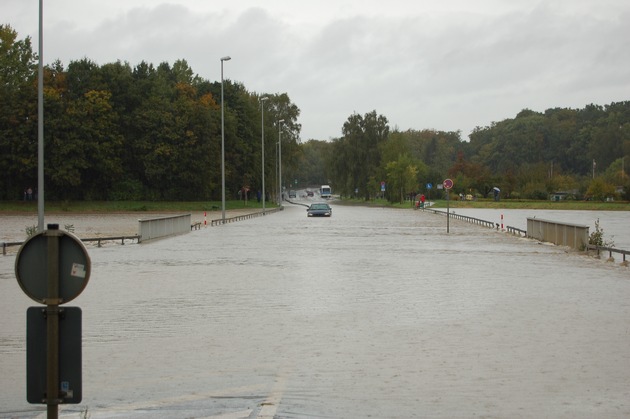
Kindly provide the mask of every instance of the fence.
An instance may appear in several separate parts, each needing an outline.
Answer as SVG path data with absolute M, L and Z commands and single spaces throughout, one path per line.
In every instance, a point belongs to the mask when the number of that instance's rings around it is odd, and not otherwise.
M 112 241 L 116 241 L 120 240 L 122 245 L 124 245 L 126 240 L 131 241 L 136 240 L 137 243 L 140 243 L 141 237 L 140 235 L 131 235 L 129 236 L 123 236 L 103 237 L 89 238 L 85 238 L 79 239 L 83 242 L 97 242 L 97 246 L 101 247 L 103 242 Z M 16 242 L 4 242 L 0 243 L 0 245 L 2 248 L 2 252 L 3 256 L 7 256 L 7 251 L 9 247 L 20 246 L 25 242 L 21 241 Z
M 433 213 L 447 216 L 474 224 L 479 225 L 490 228 L 499 228 L 499 224 L 489 221 L 480 219 L 473 217 L 457 214 L 453 212 L 448 213 L 444 211 L 433 209 L 429 209 L 425 208 L 425 210 Z
M 210 226 L 216 226 L 233 222 L 240 221 L 257 217 L 283 210 L 283 207 L 276 207 L 278 208 L 268 209 L 263 212 L 262 211 L 226 218 L 224 223 L 222 218 L 218 219 L 214 219 L 210 221 Z
M 191 213 L 186 214 L 167 216 L 154 218 L 142 219 L 139 220 L 139 230 L 142 241 L 150 240 L 168 236 L 190 232 L 191 228 Z
M 629 264 L 626 256 L 630 255 L 630 251 L 621 249 L 612 248 L 610 247 L 600 246 L 588 244 L 586 247 L 587 250 L 596 250 L 598 258 L 601 251 L 607 251 L 609 255 L 609 259 L 612 260 L 614 259 L 612 255 L 614 253 L 618 253 L 622 255 L 622 260 L 621 264 L 625 266 Z
M 527 218 L 527 231 L 511 226 L 506 226 L 506 231 L 511 234 L 520 236 L 572 247 L 576 249 L 590 251 L 595 250 L 598 258 L 602 252 L 608 252 L 608 257 L 609 261 L 614 261 L 613 253 L 621 255 L 622 259 L 621 266 L 630 266 L 630 262 L 627 257 L 630 255 L 630 251 L 610 247 L 593 245 L 589 244 L 589 227 L 585 226 L 551 221 L 533 218 Z M 458 219 L 480 225 L 499 228 L 499 224 L 471 217 L 455 214 L 449 214 Z M 430 211 L 436 214 L 446 215 L 447 213 L 443 211 L 431 209 Z
M 585 249 L 589 242 L 589 226 L 564 223 L 527 217 L 527 237 L 533 238 L 541 241 L 553 243 L 557 245 L 568 246 L 580 250 Z

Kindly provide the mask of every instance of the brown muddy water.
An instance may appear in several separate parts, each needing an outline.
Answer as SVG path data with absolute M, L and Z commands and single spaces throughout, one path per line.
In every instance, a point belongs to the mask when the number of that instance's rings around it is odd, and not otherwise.
M 453 220 L 447 235 L 444 217 L 427 212 L 333 206 L 333 217 L 308 219 L 304 207 L 289 204 L 282 212 L 142 244 L 115 244 L 88 248 L 93 273 L 83 293 L 69 304 L 83 310 L 83 402 L 60 408 L 62 417 L 77 417 L 87 409 L 90 418 L 336 418 L 485 417 L 624 418 L 630 416 L 630 270 L 576 252 Z M 15 255 L 0 257 L 0 418 L 45 417 L 45 407 L 26 403 L 25 362 L 25 320 L 27 307 L 36 305 L 18 287 L 14 273 Z M 108 223 L 103 217 L 88 224 Z M 123 224 L 119 217 L 108 222 Z

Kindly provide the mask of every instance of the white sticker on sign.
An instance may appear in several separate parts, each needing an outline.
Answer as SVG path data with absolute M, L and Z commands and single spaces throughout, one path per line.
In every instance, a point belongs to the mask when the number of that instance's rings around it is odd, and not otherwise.
M 84 278 L 86 277 L 85 265 L 77 263 L 73 263 L 72 267 L 71 276 L 75 277 Z

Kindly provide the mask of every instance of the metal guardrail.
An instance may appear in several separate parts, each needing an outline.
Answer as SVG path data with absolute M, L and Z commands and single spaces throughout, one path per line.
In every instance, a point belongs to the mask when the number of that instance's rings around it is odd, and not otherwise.
M 600 252 L 605 251 L 609 252 L 609 258 L 613 258 L 612 253 L 618 253 L 622 255 L 622 265 L 627 266 L 629 263 L 626 258 L 627 255 L 630 255 L 630 251 L 626 250 L 602 246 L 587 244 L 586 246 L 586 250 L 596 250 L 598 258 L 600 256 Z
M 280 211 L 284 209 L 283 207 L 278 207 L 271 209 L 265 210 L 265 212 L 261 211 L 251 213 L 232 217 L 226 218 L 224 223 L 222 218 L 218 219 L 214 219 L 210 221 L 210 226 L 218 226 L 224 224 L 235 222 L 267 215 L 268 214 Z
M 191 213 L 185 214 L 178 214 L 149 218 L 139 219 L 139 231 L 143 241 L 161 238 L 189 232 L 189 227 L 191 224 Z
M 79 239 L 83 242 L 96 242 L 98 247 L 102 247 L 102 242 L 113 241 L 120 240 L 122 245 L 124 245 L 126 240 L 135 240 L 139 244 L 143 239 L 141 234 L 136 235 L 101 237 Z M 269 209 L 264 212 L 261 211 L 228 218 L 226 218 L 226 223 L 234 222 L 249 219 L 283 210 L 283 206 L 277 208 Z M 21 246 L 25 241 L 16 241 L 14 242 L 1 242 L 0 247 L 2 247 L 2 254 L 7 255 L 8 248 L 16 246 Z M 196 222 L 190 223 L 190 230 L 200 230 L 202 226 L 202 222 L 198 221 Z M 210 226 L 222 225 L 222 219 L 210 220 Z
M 97 247 L 102 247 L 101 242 L 106 241 L 112 241 L 121 240 L 121 244 L 124 245 L 126 240 L 132 240 L 130 241 L 136 240 L 136 242 L 140 244 L 142 236 L 140 235 L 133 235 L 131 236 L 121 236 L 109 237 L 89 238 L 81 239 L 82 242 L 97 242 Z
M 511 226 L 506 226 L 506 228 L 507 232 L 512 234 L 514 235 L 518 235 L 523 237 L 527 237 L 527 231 Z
M 582 248 L 587 251 L 592 250 L 597 251 L 597 256 L 599 257 L 601 252 L 608 252 L 609 259 L 614 259 L 612 255 L 615 253 L 622 255 L 622 260 L 621 265 L 626 266 L 630 266 L 630 262 L 627 257 L 630 253 L 630 251 L 626 250 L 609 247 L 586 244 Z M 481 220 L 473 217 L 463 216 L 458 214 L 450 213 L 449 215 L 458 219 L 493 228 L 495 225 L 498 230 L 499 228 L 499 224 L 484 220 Z M 511 226 L 506 226 L 506 231 L 511 234 L 518 235 L 522 237 L 526 237 L 541 240 L 528 234 L 527 231 Z M 447 213 L 443 211 L 432 209 L 424 209 L 430 211 L 436 214 L 447 215 Z M 555 244 L 564 245 L 561 243 L 557 243 Z
M 480 219 L 473 217 L 462 215 L 452 212 L 447 213 L 447 212 L 435 209 L 426 208 L 423 210 L 429 211 L 434 213 L 451 217 L 474 224 L 479 225 L 490 228 L 499 228 L 499 224 L 489 221 Z
M 120 240 L 122 245 L 124 245 L 126 240 L 134 240 L 138 243 L 142 242 L 142 237 L 141 233 L 136 235 L 101 237 L 79 239 L 83 242 L 96 242 L 98 247 L 102 247 L 102 242 L 113 241 Z M 226 218 L 226 223 L 229 223 L 244 220 L 266 215 L 272 213 L 283 210 L 283 206 L 278 208 L 268 209 L 263 212 L 262 211 Z M 15 246 L 21 246 L 25 241 L 16 241 L 14 242 L 4 242 L 0 243 L 2 250 L 2 254 L 6 256 L 8 248 Z M 200 230 L 202 226 L 202 222 L 198 221 L 190 224 L 190 230 Z M 223 224 L 221 219 L 210 220 L 210 226 L 215 226 Z
M 580 250 L 585 248 L 589 243 L 589 228 L 588 226 L 541 219 L 537 218 L 527 217 L 527 236 L 545 242 L 549 242 L 558 245 L 568 246 Z
M 16 246 L 20 246 L 24 243 L 22 242 L 3 242 L 2 245 L 2 249 L 3 255 L 6 255 L 7 253 L 7 248 L 9 247 Z
M 120 240 L 122 245 L 124 245 L 126 240 L 136 240 L 137 243 L 140 243 L 141 239 L 141 235 L 131 235 L 129 236 L 121 236 L 105 237 L 87 238 L 79 239 L 83 242 L 97 242 L 97 247 L 102 247 L 102 242 L 109 241 L 116 241 Z M 21 241 L 19 242 L 1 242 L 3 256 L 6 256 L 8 247 L 21 246 L 25 241 Z

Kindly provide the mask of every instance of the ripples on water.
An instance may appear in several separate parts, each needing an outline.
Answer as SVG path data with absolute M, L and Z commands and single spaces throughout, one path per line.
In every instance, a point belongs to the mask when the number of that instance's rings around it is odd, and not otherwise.
M 611 268 L 598 284 L 591 280 L 602 272 L 599 262 L 567 253 L 562 249 L 455 222 L 446 235 L 444 217 L 408 211 L 335 207 L 332 218 L 307 219 L 302 208 L 288 207 L 283 213 L 201 230 L 181 236 L 140 245 L 112 246 L 91 250 L 92 279 L 76 303 L 84 312 L 84 404 L 93 408 L 94 417 L 128 417 L 195 417 L 234 412 L 254 413 L 271 400 L 277 409 L 276 417 L 412 417 L 426 413 L 444 417 L 478 415 L 519 416 L 526 409 L 534 416 L 583 411 L 566 406 L 565 400 L 584 400 L 596 387 L 599 371 L 583 372 L 572 370 L 572 364 L 622 365 L 605 370 L 612 383 L 608 396 L 624 409 L 626 386 L 619 386 L 630 373 L 615 348 L 628 348 L 630 337 L 619 333 L 613 321 L 598 328 L 590 313 L 627 324 L 629 319 L 627 271 Z M 24 299 L 13 287 L 3 303 L 18 314 L 4 320 L 0 351 L 3 357 L 13 354 L 23 367 L 22 340 Z M 24 409 L 22 386 L 0 396 L 0 403 Z M 606 345 L 580 341 L 581 333 L 571 335 L 570 327 L 607 339 Z M 617 312 L 609 317 L 604 307 L 617 307 Z M 554 388 L 559 397 L 549 396 L 548 388 Z M 10 380 L 22 380 L 19 370 Z M 582 353 L 569 352 L 577 344 Z M 539 402 L 522 399 L 523 393 Z

